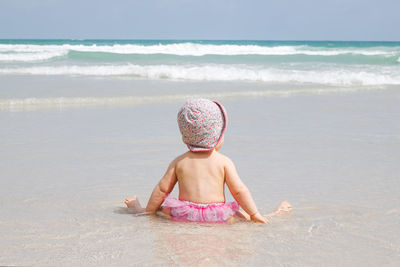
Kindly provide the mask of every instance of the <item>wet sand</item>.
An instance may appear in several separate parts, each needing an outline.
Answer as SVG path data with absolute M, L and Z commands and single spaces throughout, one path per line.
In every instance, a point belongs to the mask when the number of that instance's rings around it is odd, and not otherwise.
M 293 213 L 273 219 L 270 225 L 243 223 L 230 225 L 193 224 L 171 222 L 157 217 L 135 217 L 124 207 L 123 198 L 136 194 L 144 204 L 172 158 L 185 151 L 175 120 L 177 111 L 183 102 L 178 99 L 165 102 L 118 106 L 84 106 L 12 111 L 0 110 L 1 129 L 0 134 L 0 236 L 0 265 L 68 266 L 121 265 L 196 265 L 343 266 L 398 266 L 400 259 L 399 225 L 400 217 L 400 115 L 400 93 L 398 89 L 326 94 L 302 94 L 285 97 L 271 96 L 222 97 L 218 99 L 225 105 L 230 119 L 222 152 L 232 158 L 241 177 L 252 193 L 260 210 L 268 214 L 280 201 L 287 199 L 294 207 Z

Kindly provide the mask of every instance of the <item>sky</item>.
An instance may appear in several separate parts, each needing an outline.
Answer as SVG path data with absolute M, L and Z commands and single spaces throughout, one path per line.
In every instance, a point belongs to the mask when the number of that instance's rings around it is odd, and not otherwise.
M 337 40 L 400 41 L 400 0 L 233 0 L 41 0 L 0 0 L 0 39 L 16 38 L 35 39 L 39 38 L 52 39 L 200 39 L 214 40 Z

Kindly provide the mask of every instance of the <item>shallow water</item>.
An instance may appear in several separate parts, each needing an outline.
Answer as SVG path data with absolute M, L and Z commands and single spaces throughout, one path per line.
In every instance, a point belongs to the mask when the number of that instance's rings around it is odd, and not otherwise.
M 260 210 L 266 214 L 286 198 L 294 207 L 293 213 L 273 218 L 270 225 L 243 223 L 228 225 L 178 223 L 155 217 L 136 217 L 123 206 L 123 198 L 136 194 L 145 204 L 152 189 L 173 157 L 185 151 L 175 122 L 176 112 L 182 103 L 180 99 L 139 105 L 109 106 L 49 107 L 30 110 L 0 110 L 1 131 L 0 136 L 0 233 L 0 265 L 36 265 L 43 266 L 66 265 L 210 265 L 331 266 L 398 266 L 400 262 L 400 176 L 400 105 L 400 90 L 394 89 L 317 95 L 309 93 L 285 97 L 271 96 L 219 97 L 228 111 L 229 123 L 222 152 L 232 158 L 242 178 L 252 193 Z

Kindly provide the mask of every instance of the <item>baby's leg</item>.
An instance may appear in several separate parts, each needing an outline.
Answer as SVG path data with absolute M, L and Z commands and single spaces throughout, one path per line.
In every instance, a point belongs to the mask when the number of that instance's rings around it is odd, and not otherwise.
M 263 216 L 270 217 L 271 217 L 280 213 L 286 212 L 290 212 L 292 209 L 292 207 L 290 203 L 286 201 L 284 201 L 280 203 L 280 205 L 271 213 Z M 233 223 L 239 220 L 247 220 L 247 221 L 251 220 L 250 216 L 244 211 L 242 210 L 238 210 L 235 215 L 230 217 L 228 220 L 228 223 Z M 269 222 L 266 217 L 267 223 L 269 223 Z
M 242 210 L 238 210 L 234 216 L 238 218 L 246 220 L 250 220 L 250 216 L 244 211 Z
M 239 221 L 248 221 L 250 220 L 250 216 L 244 211 L 242 210 L 238 210 L 235 214 L 227 219 L 227 223 L 230 224 L 232 224 Z
M 145 209 L 141 207 L 140 203 L 136 196 L 132 196 L 134 197 L 126 198 L 125 200 L 125 204 L 126 204 L 128 208 L 132 209 L 137 213 L 141 213 L 145 212 Z
M 254 215 L 253 219 L 249 214 L 242 210 L 238 210 L 240 211 L 237 211 L 234 217 L 237 219 L 235 220 L 241 220 L 252 221 L 266 223 L 266 224 L 270 223 L 268 219 L 259 213 L 254 214 Z
M 264 216 L 272 216 L 285 212 L 290 212 L 292 209 L 292 207 L 290 203 L 286 201 L 282 201 L 278 207 L 271 213 L 267 215 Z
M 170 210 L 170 208 L 161 208 L 160 210 L 155 213 L 161 217 L 168 218 L 166 219 L 171 219 Z
M 278 207 L 276 208 L 274 212 L 277 213 L 284 212 L 288 212 L 292 210 L 292 207 L 290 203 L 286 201 L 282 201 Z

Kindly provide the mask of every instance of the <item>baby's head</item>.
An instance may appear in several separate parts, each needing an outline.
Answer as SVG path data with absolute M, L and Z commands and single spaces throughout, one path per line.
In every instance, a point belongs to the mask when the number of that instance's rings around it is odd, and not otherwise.
M 193 152 L 206 151 L 210 151 L 215 148 L 219 149 L 223 141 L 223 137 L 227 123 L 227 116 L 224 107 L 219 102 L 206 99 L 195 99 L 191 100 L 188 100 L 178 113 L 178 123 L 182 137 L 183 142 L 188 146 L 189 150 Z

